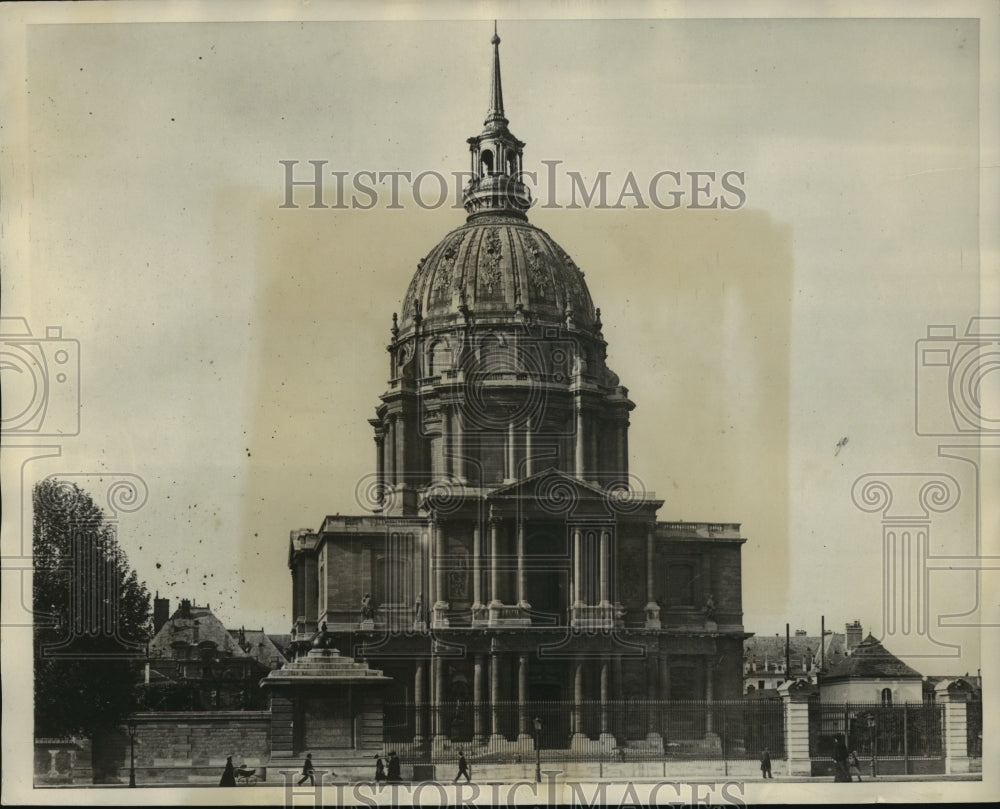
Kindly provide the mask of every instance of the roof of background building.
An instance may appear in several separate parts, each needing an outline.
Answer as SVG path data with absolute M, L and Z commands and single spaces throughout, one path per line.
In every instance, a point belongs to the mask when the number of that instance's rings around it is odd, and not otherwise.
M 870 633 L 852 652 L 850 656 L 829 668 L 825 674 L 819 675 L 822 681 L 841 679 L 922 679 L 922 675 L 885 649 Z
M 785 636 L 754 636 L 744 641 L 744 659 L 759 666 L 785 663 Z M 820 662 L 820 637 L 809 635 L 793 635 L 788 638 L 790 658 L 793 671 L 802 670 L 802 656 L 808 656 L 816 667 Z M 847 658 L 846 637 L 843 633 L 828 632 L 825 636 L 823 663 L 827 669 Z M 745 676 L 750 677 L 756 672 L 748 671 Z
M 274 643 L 271 636 L 267 635 L 262 629 L 256 630 L 248 630 L 244 628 L 228 630 L 230 634 L 245 653 L 266 666 L 271 667 L 287 662 L 282 651 L 287 644 L 280 646 Z
M 229 657 L 240 657 L 246 655 L 221 621 L 212 612 L 209 606 L 199 606 L 184 599 L 148 645 L 150 657 L 169 658 L 177 657 L 177 650 L 193 646 L 207 648 L 209 644 L 213 644 L 218 655 Z

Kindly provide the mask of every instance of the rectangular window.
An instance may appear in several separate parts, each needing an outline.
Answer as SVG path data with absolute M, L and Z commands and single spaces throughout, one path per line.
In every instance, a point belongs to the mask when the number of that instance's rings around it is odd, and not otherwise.
M 667 583 L 667 604 L 671 607 L 687 607 L 694 606 L 694 569 L 692 564 L 670 564 L 668 568 Z

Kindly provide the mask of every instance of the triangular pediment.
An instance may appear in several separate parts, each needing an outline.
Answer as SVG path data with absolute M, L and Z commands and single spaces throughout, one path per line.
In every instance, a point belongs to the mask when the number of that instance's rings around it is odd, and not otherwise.
M 487 495 L 486 501 L 501 507 L 517 502 L 522 510 L 534 508 L 553 514 L 570 514 L 580 511 L 605 514 L 609 517 L 639 514 L 648 517 L 654 515 L 662 502 L 635 492 L 628 492 L 616 487 L 605 489 L 592 483 L 584 481 L 554 467 L 550 467 L 524 479 L 498 487 Z
M 503 485 L 493 490 L 489 495 L 489 499 L 498 498 L 523 497 L 537 496 L 539 485 L 548 486 L 566 485 L 581 496 L 603 498 L 606 492 L 601 488 L 591 483 L 584 481 L 554 467 L 549 467 L 526 478 Z

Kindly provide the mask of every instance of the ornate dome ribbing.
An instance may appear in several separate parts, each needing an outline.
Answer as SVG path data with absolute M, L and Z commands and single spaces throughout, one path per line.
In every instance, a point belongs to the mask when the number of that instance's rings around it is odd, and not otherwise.
M 512 313 L 520 307 L 537 321 L 565 325 L 568 314 L 577 327 L 592 328 L 595 321 L 594 306 L 582 272 L 564 250 L 546 233 L 521 219 L 492 214 L 471 217 L 468 223 L 445 236 L 420 264 L 406 294 L 400 328 L 404 333 L 412 327 L 418 310 L 427 324 L 459 315 L 463 305 L 479 315 Z

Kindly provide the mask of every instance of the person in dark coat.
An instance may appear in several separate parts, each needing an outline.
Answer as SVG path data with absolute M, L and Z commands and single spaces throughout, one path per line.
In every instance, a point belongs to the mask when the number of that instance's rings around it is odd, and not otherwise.
M 769 754 L 769 750 L 765 749 L 761 755 L 760 764 L 760 768 L 762 772 L 762 777 L 766 779 L 773 778 L 771 770 L 771 759 Z
M 386 775 L 384 763 L 380 754 L 375 756 L 376 761 L 375 778 L 375 782 L 382 782 L 386 780 Z
M 388 758 L 387 771 L 387 780 L 391 782 L 397 782 L 401 781 L 401 776 L 400 761 L 395 751 L 390 751 Z
M 836 735 L 833 756 L 835 768 L 834 782 L 849 782 L 852 780 L 848 770 L 848 750 L 842 735 Z
M 463 751 L 459 751 L 458 766 L 458 773 L 453 781 L 453 783 L 458 781 L 459 777 L 465 776 L 467 783 L 471 780 L 468 768 L 468 764 Z
M 302 778 L 299 780 L 297 785 L 301 785 L 308 779 L 313 786 L 315 786 L 314 773 L 314 767 L 311 753 L 308 753 L 303 764 L 302 774 Z
M 232 756 L 228 756 L 223 774 L 219 785 L 223 787 L 236 786 L 235 774 Z

